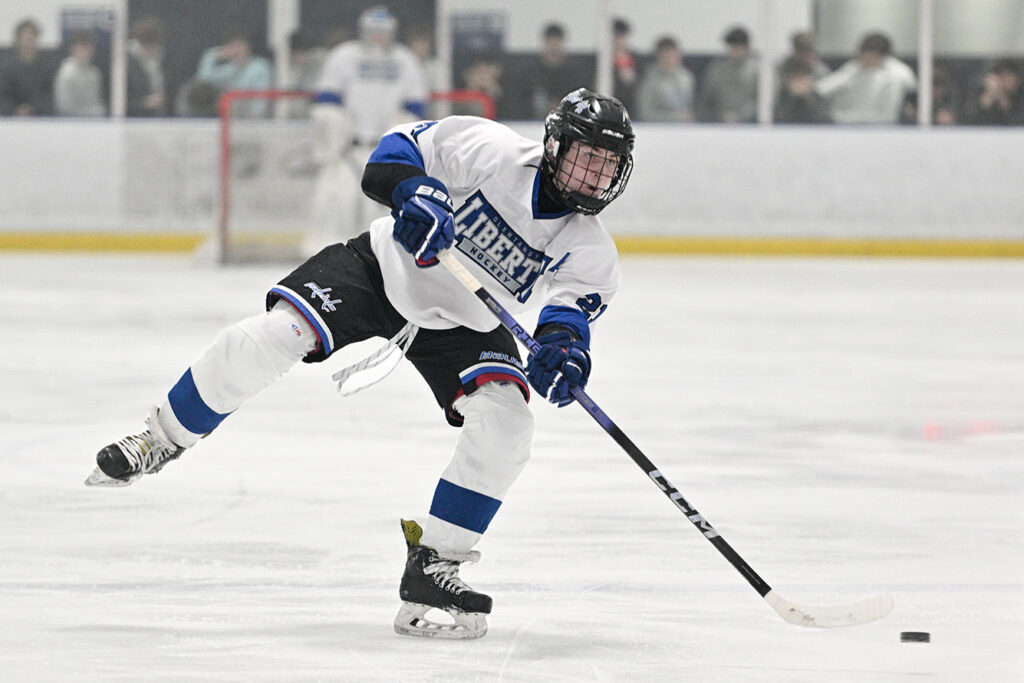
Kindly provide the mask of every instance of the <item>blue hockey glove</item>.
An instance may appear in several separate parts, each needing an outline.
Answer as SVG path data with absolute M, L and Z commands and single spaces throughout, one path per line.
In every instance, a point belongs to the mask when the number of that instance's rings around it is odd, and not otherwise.
M 585 387 L 591 370 L 590 356 L 585 344 L 564 328 L 556 328 L 535 338 L 541 347 L 537 352 L 529 357 L 527 364 L 527 376 L 531 385 L 549 401 L 560 407 L 567 406 L 575 400 L 569 391 L 572 386 Z
M 392 192 L 392 215 L 394 219 L 393 237 L 405 250 L 414 255 L 418 267 L 429 267 L 438 264 L 437 253 L 452 246 L 455 236 L 452 203 L 445 185 L 437 179 L 427 176 L 417 176 L 402 180 Z

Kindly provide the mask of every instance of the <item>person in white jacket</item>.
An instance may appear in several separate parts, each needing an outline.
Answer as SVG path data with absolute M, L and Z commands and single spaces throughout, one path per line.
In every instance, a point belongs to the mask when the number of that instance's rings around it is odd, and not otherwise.
M 834 72 L 818 80 L 814 89 L 828 101 L 833 120 L 840 124 L 898 124 L 900 109 L 906 95 L 917 88 L 916 76 L 910 67 L 891 55 L 892 45 L 890 39 L 882 33 L 872 33 L 865 36 L 860 44 L 858 58 L 849 61 Z
M 81 31 L 73 34 L 69 41 L 69 55 L 62 63 L 56 75 L 54 86 L 54 101 L 56 114 L 60 116 L 77 116 L 98 117 L 105 116 L 106 108 L 102 99 L 102 78 L 99 68 L 91 62 L 95 51 L 95 40 L 89 32 Z

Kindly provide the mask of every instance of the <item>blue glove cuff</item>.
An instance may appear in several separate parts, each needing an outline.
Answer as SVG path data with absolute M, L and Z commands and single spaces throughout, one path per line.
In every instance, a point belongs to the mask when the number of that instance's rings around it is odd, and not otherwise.
M 589 346 L 586 341 L 582 339 L 572 330 L 564 326 L 552 324 L 542 325 L 535 333 L 535 339 L 541 345 L 554 344 L 565 347 L 573 346 L 589 352 Z

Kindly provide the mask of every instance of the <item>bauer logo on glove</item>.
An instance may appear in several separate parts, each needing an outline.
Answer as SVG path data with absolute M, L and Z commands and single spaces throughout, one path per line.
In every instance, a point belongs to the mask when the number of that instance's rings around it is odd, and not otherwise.
M 430 185 L 422 184 L 416 189 L 415 194 L 427 197 L 446 206 L 449 213 L 453 212 L 453 208 L 451 200 L 447 193 Z
M 438 264 L 437 254 L 442 250 L 451 247 L 455 238 L 452 202 L 445 184 L 430 176 L 416 176 L 404 180 L 396 186 L 392 194 L 392 215 L 395 221 L 393 231 L 394 238 L 403 248 L 414 256 L 418 267 L 429 267 Z

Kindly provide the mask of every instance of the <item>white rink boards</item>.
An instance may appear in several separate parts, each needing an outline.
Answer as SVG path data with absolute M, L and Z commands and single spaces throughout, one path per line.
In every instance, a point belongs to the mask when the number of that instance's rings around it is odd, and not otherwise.
M 123 491 L 84 488 L 96 449 L 141 426 L 147 410 L 222 326 L 261 310 L 265 290 L 288 269 L 270 266 L 217 270 L 183 257 L 0 255 L 0 366 L 5 390 L 0 401 L 0 671 L 5 681 L 663 681 L 1024 681 L 1024 460 L 1024 261 L 972 261 L 624 258 L 622 292 L 596 328 L 590 394 L 759 574 L 788 599 L 807 604 L 842 602 L 881 591 L 893 594 L 897 608 L 883 621 L 851 629 L 807 630 L 784 623 L 593 421 L 577 408 L 557 409 L 533 400 L 538 426 L 534 457 L 479 547 L 484 560 L 463 570 L 466 581 L 495 598 L 488 636 L 474 643 L 400 638 L 391 630 L 404 555 L 398 517 L 422 517 L 456 436 L 408 363 L 379 386 L 343 400 L 328 377 L 359 353 L 295 369 L 166 470 Z M 929 631 L 932 643 L 899 643 L 900 631 Z

